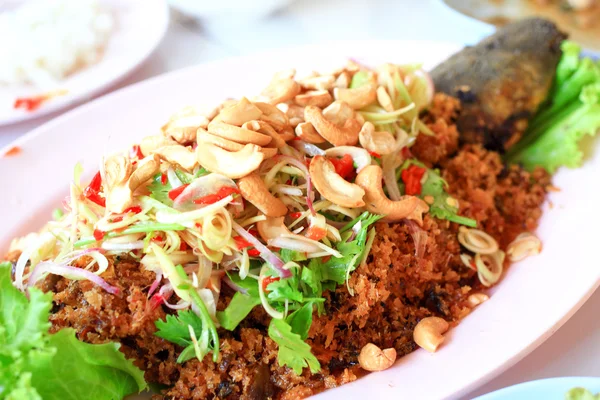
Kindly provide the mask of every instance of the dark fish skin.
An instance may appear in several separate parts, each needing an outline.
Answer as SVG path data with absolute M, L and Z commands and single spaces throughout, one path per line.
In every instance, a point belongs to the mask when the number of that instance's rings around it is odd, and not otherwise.
M 437 91 L 458 97 L 463 105 L 457 124 L 463 143 L 483 143 L 487 148 L 503 152 L 519 140 L 527 126 L 527 122 L 547 96 L 555 74 L 556 67 L 561 55 L 560 44 L 567 37 L 553 22 L 540 18 L 528 18 L 502 27 L 494 34 L 484 39 L 475 46 L 465 48 L 436 67 L 431 73 Z

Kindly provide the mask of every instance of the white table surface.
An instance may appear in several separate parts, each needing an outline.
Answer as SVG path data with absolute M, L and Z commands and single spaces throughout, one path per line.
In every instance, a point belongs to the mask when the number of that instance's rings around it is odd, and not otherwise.
M 376 0 L 297 0 L 285 9 L 263 20 L 250 23 L 245 26 L 223 24 L 209 29 L 184 21 L 179 17 L 172 18 L 172 24 L 164 40 L 149 60 L 130 76 L 112 89 L 117 89 L 162 73 L 206 61 L 280 47 L 315 43 L 326 40 L 379 39 L 427 39 L 471 43 L 492 30 L 488 27 L 454 14 L 434 0 L 398 0 L 394 1 Z M 508 386 L 530 380 L 561 376 L 600 376 L 600 319 L 597 314 L 600 309 L 600 291 L 597 291 L 581 309 L 547 341 L 522 360 L 486 384 L 463 398 L 468 399 Z M 55 115 L 0 128 L 0 149 L 27 132 L 52 118 Z

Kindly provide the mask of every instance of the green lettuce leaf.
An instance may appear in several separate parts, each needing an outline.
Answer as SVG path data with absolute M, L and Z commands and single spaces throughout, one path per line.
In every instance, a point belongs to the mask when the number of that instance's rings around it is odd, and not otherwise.
M 12 285 L 10 277 L 12 265 L 4 262 L 0 267 L 0 398 L 26 400 L 50 399 L 73 400 L 77 399 L 104 400 L 122 398 L 129 394 L 146 389 L 143 372 L 133 365 L 119 350 L 119 344 L 113 343 L 94 345 L 78 341 L 72 328 L 64 329 L 55 334 L 49 334 L 48 330 L 50 326 L 48 319 L 52 301 L 51 293 L 45 294 L 36 288 L 29 288 L 29 299 Z
M 531 120 L 523 137 L 504 157 L 507 162 L 520 164 L 530 170 L 538 166 L 545 168 L 552 173 L 561 166 L 575 168 L 581 166 L 583 155 L 578 144 L 584 135 L 595 135 L 600 129 L 600 65 L 589 58 L 580 58 L 580 46 L 571 42 L 565 41 L 562 45 L 563 54 L 557 68 L 553 88 L 546 101 Z
M 300 335 L 293 332 L 291 326 L 285 321 L 277 319 L 272 319 L 269 326 L 268 331 L 269 337 L 277 343 L 279 347 L 278 356 L 278 364 L 287 366 L 293 370 L 296 374 L 300 375 L 304 367 L 309 367 L 312 373 L 317 373 L 320 369 L 320 364 L 316 357 L 312 354 L 310 345 L 303 341 Z
M 595 395 L 593 393 L 586 389 L 582 388 L 572 388 L 565 396 L 565 400 L 600 400 L 600 393 L 599 393 Z

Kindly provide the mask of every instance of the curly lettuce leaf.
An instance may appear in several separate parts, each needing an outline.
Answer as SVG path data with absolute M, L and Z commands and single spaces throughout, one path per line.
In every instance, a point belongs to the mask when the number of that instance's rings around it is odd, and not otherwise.
M 574 388 L 567 392 L 565 396 L 565 400 L 600 400 L 600 393 L 599 393 L 595 395 L 593 393 L 586 389 L 582 388 Z
M 575 168 L 581 165 L 583 157 L 578 144 L 584 135 L 595 135 L 600 129 L 600 65 L 589 58 L 580 58 L 580 46 L 572 42 L 565 41 L 562 45 L 563 54 L 557 68 L 553 87 L 548 97 L 535 116 L 531 120 L 523 138 L 505 155 L 505 160 L 510 163 L 518 163 L 530 170 L 538 166 L 545 168 L 552 173 L 561 166 Z
M 278 364 L 287 366 L 293 370 L 296 374 L 300 375 L 304 367 L 309 367 L 312 373 L 317 373 L 320 369 L 320 364 L 316 357 L 312 354 L 310 345 L 303 341 L 300 335 L 292 331 L 292 327 L 285 321 L 277 319 L 272 319 L 269 325 L 268 332 L 270 338 L 277 343 L 279 347 L 278 356 Z
M 73 400 L 77 399 L 104 400 L 119 398 L 146 388 L 143 372 L 133 365 L 119 350 L 119 344 L 113 343 L 98 345 L 88 344 L 77 340 L 74 329 L 64 329 L 55 334 L 49 334 L 48 330 L 50 326 L 48 319 L 52 301 L 51 293 L 45 294 L 36 288 L 29 288 L 29 299 L 11 284 L 11 263 L 1 263 L 0 268 L 0 398 L 26 400 L 50 399 Z

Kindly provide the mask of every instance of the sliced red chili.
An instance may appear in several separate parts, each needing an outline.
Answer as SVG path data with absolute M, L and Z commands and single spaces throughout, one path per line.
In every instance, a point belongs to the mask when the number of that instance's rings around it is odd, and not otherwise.
M 205 205 L 212 204 L 223 199 L 224 198 L 234 193 L 239 194 L 240 192 L 238 188 L 232 187 L 224 186 L 219 189 L 217 193 L 204 196 L 192 201 L 196 204 L 203 204 Z
M 138 214 L 139 213 L 143 210 L 142 209 L 140 206 L 133 206 L 128 208 L 123 211 L 123 214 L 130 213 Z
M 184 241 L 182 240 L 180 244 L 179 250 L 182 251 L 187 251 L 189 249 L 189 245 Z
M 93 233 L 94 238 L 98 241 L 102 240 L 104 238 L 105 234 L 106 233 L 98 229 L 95 229 Z
M 169 191 L 168 196 L 171 200 L 175 200 L 185 189 L 188 185 L 189 184 L 185 184 L 178 187 Z
M 97 172 L 92 179 L 89 185 L 85 188 L 83 192 L 83 196 L 87 198 L 91 201 L 105 208 L 105 199 L 99 195 L 101 188 L 102 182 L 102 178 L 99 171 Z
M 252 247 L 252 244 L 242 237 L 240 236 L 234 236 L 233 238 L 236 243 L 237 248 L 240 250 L 244 249 L 245 248 Z
M 150 300 L 150 306 L 152 310 L 156 309 L 158 307 L 162 304 L 163 304 L 165 300 L 163 296 L 159 293 L 157 293 L 153 295 Z
M 289 214 L 290 217 L 294 219 L 298 219 L 299 218 L 303 215 L 302 214 L 301 212 L 293 212 Z
M 259 233 L 258 232 L 256 229 L 249 229 L 248 231 L 252 236 L 257 237 Z
M 348 154 L 346 154 L 341 158 L 329 158 L 329 160 L 334 166 L 336 173 L 340 175 L 342 178 L 347 179 L 352 178 L 355 173 L 354 164 L 352 157 Z
M 144 156 L 139 145 L 135 145 L 131 148 L 130 153 L 130 158 L 136 158 L 140 160 L 144 158 Z
M 166 173 L 162 173 L 161 176 L 161 183 L 162 185 L 166 185 L 168 181 L 168 177 Z
M 248 250 L 248 255 L 252 257 L 258 257 L 260 255 L 260 251 L 256 249 L 252 249 Z
M 47 95 L 40 95 L 36 96 L 21 98 L 17 98 L 14 103 L 13 106 L 14 109 L 18 109 L 21 108 L 27 111 L 33 111 L 40 107 L 42 103 L 49 99 Z
M 416 165 L 412 165 L 402 171 L 401 177 L 405 185 L 405 194 L 410 195 L 417 195 L 421 194 L 422 187 L 421 180 L 426 171 L 426 169 Z
M 270 283 L 277 281 L 281 280 L 280 279 L 279 277 L 264 277 L 262 281 L 262 287 L 265 292 L 268 292 L 267 288 Z
M 381 158 L 381 155 L 380 154 L 375 152 L 369 151 L 369 154 L 373 157 L 377 158 Z

